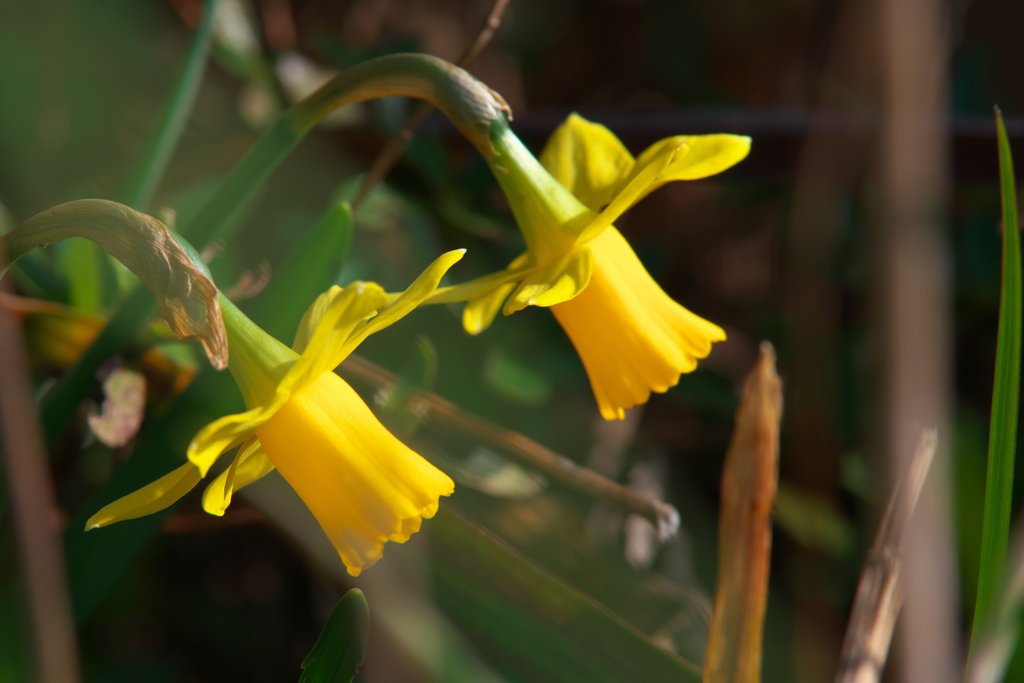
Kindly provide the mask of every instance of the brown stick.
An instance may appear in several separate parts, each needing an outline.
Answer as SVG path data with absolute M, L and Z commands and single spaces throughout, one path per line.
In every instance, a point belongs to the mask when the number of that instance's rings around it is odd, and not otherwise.
M 48 470 L 43 440 L 28 371 L 28 359 L 17 316 L 5 308 L 0 308 L 0 426 L 21 571 L 26 586 L 37 662 L 37 674 L 41 683 L 77 683 L 79 679 L 77 645 L 65 571 L 59 514 Z M 0 273 L 4 256 L 0 253 Z
M 704 683 L 756 683 L 760 680 L 763 628 L 767 599 L 771 541 L 771 515 L 777 491 L 779 447 L 779 426 L 782 414 L 782 383 L 776 372 L 774 350 L 768 342 L 762 342 L 760 358 L 747 378 L 723 470 L 721 510 L 719 520 L 719 561 L 715 602 L 703 677 Z
M 915 507 L 936 451 L 937 435 L 933 428 L 922 432 L 907 474 L 893 492 L 860 579 L 841 656 L 840 669 L 836 677 L 836 683 L 877 683 L 883 670 L 896 621 L 904 599 L 901 551 L 905 529 Z
M 675 507 L 667 503 L 649 498 L 598 474 L 548 449 L 525 436 L 465 411 L 436 394 L 421 392 L 410 397 L 410 410 L 425 419 L 431 418 L 442 424 L 478 439 L 514 456 L 571 486 L 631 513 L 641 515 L 655 525 L 660 539 L 664 541 L 676 534 L 679 524 L 679 515 Z M 352 354 L 340 367 L 342 373 L 373 385 L 380 390 L 396 385 L 397 380 L 395 375 L 363 358 Z
M 410 116 L 405 126 L 385 147 L 379 154 L 365 177 L 352 204 L 354 210 L 359 207 L 371 189 L 383 179 L 398 160 L 402 156 L 418 130 L 435 108 L 431 104 L 424 102 L 418 105 Z M 488 45 L 501 24 L 501 19 L 511 0 L 495 0 L 490 12 L 473 43 L 467 48 L 456 63 L 460 67 L 467 68 Z

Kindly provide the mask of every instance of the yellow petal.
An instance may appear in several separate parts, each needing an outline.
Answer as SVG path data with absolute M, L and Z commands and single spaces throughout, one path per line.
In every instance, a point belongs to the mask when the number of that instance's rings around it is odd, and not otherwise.
M 299 392 L 269 420 L 258 428 L 257 434 L 269 459 L 299 495 L 316 517 L 352 575 L 356 575 L 379 559 L 388 540 L 402 542 L 418 529 L 421 519 L 431 517 L 437 510 L 439 497 L 450 495 L 455 487 L 450 478 L 403 444 L 383 427 L 359 396 L 336 374 L 326 373 Z
M 207 513 L 218 516 L 222 516 L 231 502 L 233 493 L 258 480 L 274 469 L 257 438 L 253 437 L 241 446 L 230 467 L 211 482 L 204 491 L 202 502 L 203 508 Z
M 315 331 L 331 304 L 343 289 L 337 285 L 333 285 L 326 291 L 320 294 L 308 308 L 300 322 L 291 347 L 293 351 L 301 355 L 307 347 Z
M 462 322 L 465 330 L 472 335 L 476 335 L 487 329 L 509 295 L 517 286 L 517 282 L 510 282 L 496 288 L 481 296 L 468 302 L 463 312 Z
M 657 180 L 649 185 L 637 199 L 637 201 L 668 182 L 700 179 L 721 173 L 745 158 L 750 153 L 751 141 L 750 137 L 725 134 L 694 136 L 678 136 L 665 139 L 656 143 L 643 152 L 637 160 L 638 168 L 649 159 L 653 159 L 664 153 L 664 149 L 677 146 L 681 141 L 689 151 L 684 155 L 677 155 L 673 162 L 667 167 Z
M 679 136 L 663 140 L 644 151 L 638 159 L 637 165 L 641 166 L 649 158 L 654 158 L 660 154 L 663 147 L 672 147 L 682 143 L 686 145 L 688 152 L 685 156 L 678 156 L 662 175 L 659 181 L 653 185 L 652 190 L 668 182 L 679 180 L 693 180 L 708 177 L 723 172 L 745 158 L 749 153 L 751 145 L 751 137 L 726 134 Z
M 317 299 L 304 316 L 295 344 L 300 346 L 307 337 L 308 341 L 295 364 L 291 367 L 279 386 L 279 390 L 296 390 L 337 367 L 348 354 L 349 342 L 354 329 L 376 311 L 387 304 L 388 294 L 376 283 L 359 281 L 342 288 L 333 288 Z
M 681 373 L 693 371 L 698 360 L 709 355 L 713 342 L 726 339 L 722 328 L 699 317 L 672 300 L 649 275 L 627 242 L 615 228 L 609 228 L 589 244 L 594 255 L 594 266 L 590 284 L 579 296 L 550 308 L 573 343 L 586 369 L 602 415 L 606 419 L 624 418 L 624 410 L 647 401 L 651 392 L 663 392 L 677 383 Z
M 475 295 L 469 298 L 463 313 L 463 326 L 469 334 L 476 335 L 487 329 L 509 295 L 516 287 L 518 283 L 529 271 L 533 266 L 532 254 L 528 251 L 515 258 L 505 271 L 471 281 L 468 285 L 493 277 L 491 286 L 479 289 Z M 494 278 L 493 275 L 505 275 L 502 279 Z M 465 285 L 459 285 L 452 289 L 457 289 Z
M 154 482 L 105 506 L 87 521 L 85 529 L 89 530 L 105 526 L 114 522 L 137 518 L 157 512 L 170 506 L 190 491 L 201 479 L 199 469 L 191 463 L 186 463 Z
M 343 347 L 342 360 L 368 336 L 396 322 L 416 308 L 436 290 L 441 279 L 452 265 L 461 259 L 465 252 L 465 248 L 448 252 L 437 258 L 408 288 L 377 315 L 353 333 Z
M 530 305 L 546 307 L 566 301 L 576 296 L 585 289 L 590 281 L 593 268 L 593 257 L 588 247 L 578 247 L 547 267 L 536 269 L 525 277 L 512 295 L 507 300 L 504 307 L 504 314 L 509 315 Z
M 493 273 L 457 285 L 436 289 L 423 303 L 433 304 L 453 303 L 473 300 L 485 296 L 490 292 L 524 276 L 532 266 L 532 256 L 530 252 L 525 252 L 515 259 L 506 269 Z
M 211 467 L 224 452 L 242 443 L 252 435 L 256 428 L 270 418 L 289 398 L 290 392 L 286 390 L 279 390 L 272 400 L 266 405 L 249 410 L 243 413 L 227 415 L 214 421 L 203 427 L 189 445 L 187 453 L 188 458 L 199 470 L 201 476 L 205 477 Z
M 577 239 L 577 244 L 582 244 L 596 237 L 609 227 L 627 210 L 649 192 L 651 187 L 659 184 L 661 176 L 669 166 L 688 154 L 688 148 L 680 141 L 670 142 L 666 144 L 657 145 L 656 153 L 646 155 L 638 160 L 629 180 L 623 188 L 618 192 L 606 208 L 582 230 Z
M 635 162 L 632 155 L 612 132 L 602 125 L 593 123 L 576 114 L 572 114 L 553 133 L 540 156 L 540 162 L 557 180 L 590 209 L 597 211 L 610 202 L 616 190 L 630 174 Z

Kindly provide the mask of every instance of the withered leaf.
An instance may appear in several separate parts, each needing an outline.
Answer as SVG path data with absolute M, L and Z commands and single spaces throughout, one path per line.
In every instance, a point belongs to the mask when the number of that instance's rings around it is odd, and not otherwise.
M 83 199 L 61 204 L 36 215 L 0 238 L 9 265 L 33 248 L 77 236 L 92 240 L 136 275 L 156 296 L 159 312 L 179 339 L 195 336 L 201 341 L 212 364 L 218 369 L 227 368 L 228 352 L 227 339 L 221 316 L 217 290 L 205 265 L 192 248 L 183 242 L 159 220 L 113 201 L 94 199 Z

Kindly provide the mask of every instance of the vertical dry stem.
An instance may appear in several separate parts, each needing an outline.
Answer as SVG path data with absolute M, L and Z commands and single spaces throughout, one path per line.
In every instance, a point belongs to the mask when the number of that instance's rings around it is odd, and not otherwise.
M 28 371 L 28 360 L 18 322 L 12 312 L 0 306 L 0 426 L 10 499 L 12 507 L 22 576 L 26 586 L 36 654 L 37 674 L 41 683 L 77 683 L 79 679 L 77 646 L 68 591 L 60 530 L 60 518 L 48 470 L 43 441 Z M 0 269 L 4 257 L 0 253 Z
M 704 683 L 757 683 L 760 679 L 763 629 L 767 601 L 771 543 L 771 516 L 777 490 L 779 447 L 779 425 L 782 413 L 782 383 L 775 370 L 775 354 L 770 344 L 763 342 L 759 359 L 748 377 L 736 418 L 735 428 L 725 461 L 722 479 L 722 497 L 719 524 L 719 561 L 715 603 L 703 676 Z
M 902 551 L 904 531 L 915 507 L 934 457 L 937 445 L 937 435 L 934 429 L 923 431 L 908 472 L 893 493 L 860 578 L 847 632 L 836 683 L 875 683 L 879 681 L 886 660 L 893 631 L 904 597 L 902 562 Z
M 949 255 L 943 220 L 949 163 L 946 111 L 948 55 L 945 4 L 931 0 L 882 0 L 880 20 L 883 40 L 882 82 L 883 114 L 880 145 L 880 212 L 878 226 L 884 289 L 881 293 L 886 370 L 885 429 L 890 481 L 905 471 L 922 425 L 935 425 L 943 435 L 948 424 L 951 356 L 950 347 Z M 897 660 L 898 680 L 909 682 L 952 683 L 962 678 L 955 553 L 951 533 L 947 462 L 941 447 L 908 535 L 905 553 L 906 602 L 899 625 L 901 637 Z

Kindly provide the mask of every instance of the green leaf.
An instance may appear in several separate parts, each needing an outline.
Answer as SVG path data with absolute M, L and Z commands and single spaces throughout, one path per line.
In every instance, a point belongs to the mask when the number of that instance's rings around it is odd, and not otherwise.
M 68 278 L 70 304 L 77 309 L 90 313 L 99 313 L 102 307 L 103 295 L 103 279 L 100 269 L 100 261 L 103 257 L 103 253 L 95 243 L 82 239 L 69 240 L 61 255 L 60 263 Z
M 854 543 L 854 533 L 848 520 L 824 497 L 805 492 L 796 487 L 783 483 L 778 486 L 774 517 L 778 527 L 784 530 L 804 547 L 814 549 L 835 556 L 843 556 L 850 552 Z
M 430 536 L 438 604 L 472 637 L 502 663 L 521 674 L 522 680 L 564 683 L 642 681 L 646 683 L 701 681 L 701 673 L 695 665 L 661 648 L 647 636 L 588 595 L 528 559 L 492 533 L 465 517 L 446 502 L 424 529 Z
M 990 428 L 979 581 L 972 633 L 971 652 L 973 656 L 977 640 L 994 609 L 1006 558 L 1010 521 L 1020 385 L 1022 320 L 1021 301 L 1021 263 L 1017 203 L 1012 154 L 1001 113 L 996 107 L 1002 199 L 1003 233 L 1002 277 L 994 385 Z
M 220 0 L 206 0 L 202 20 L 195 33 L 183 66 L 179 73 L 170 97 L 152 137 L 139 160 L 137 170 L 132 174 L 124 191 L 124 203 L 139 210 L 146 209 L 157 186 L 165 171 L 190 115 L 201 85 L 209 51 L 214 17 Z
M 363 663 L 369 634 L 369 610 L 364 594 L 357 588 L 352 588 L 337 603 L 312 650 L 301 664 L 303 671 L 298 683 L 351 683 L 358 667 Z
M 81 357 L 48 392 L 41 405 L 40 415 L 47 443 L 52 444 L 95 380 L 95 372 L 101 363 L 125 347 L 154 312 L 153 300 L 142 288 L 136 288 L 121 304 L 100 334 Z M 204 19 L 193 38 L 189 53 L 152 139 L 138 162 L 138 169 L 132 176 L 124 192 L 127 203 L 136 209 L 147 204 L 164 171 L 183 130 L 201 83 L 209 47 L 213 13 L 219 0 L 206 0 Z
M 545 375 L 535 370 L 531 365 L 521 362 L 498 347 L 494 347 L 487 353 L 482 371 L 482 378 L 484 382 L 507 398 L 520 404 L 529 406 L 542 405 L 548 400 L 550 393 L 550 384 Z
M 306 309 L 317 296 L 333 284 L 348 256 L 353 239 L 353 223 L 351 209 L 347 203 L 342 202 L 334 205 L 317 221 L 310 232 L 293 251 L 272 277 L 271 284 L 252 304 L 246 311 L 250 318 L 271 335 L 286 343 L 290 343 Z M 274 287 L 276 281 L 286 282 L 288 287 Z

